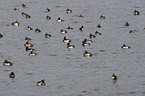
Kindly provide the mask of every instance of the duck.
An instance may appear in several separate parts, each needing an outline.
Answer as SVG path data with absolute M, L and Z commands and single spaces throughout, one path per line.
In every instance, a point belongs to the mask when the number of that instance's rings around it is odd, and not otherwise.
M 37 86 L 44 86 L 45 85 L 45 81 L 43 80 L 37 82 Z
M 97 28 L 101 28 L 101 25 L 99 24 L 98 23 Z
M 29 40 L 30 42 L 31 38 L 28 38 L 26 35 L 25 40 Z
M 91 44 L 84 41 L 82 41 L 82 46 L 90 45 Z
M 71 49 L 74 48 L 76 47 L 74 45 L 70 45 L 70 43 L 67 43 L 67 48 Z
M 4 66 L 12 66 L 14 64 L 12 62 L 5 60 L 3 63 Z
M 124 45 L 120 48 L 124 49 L 128 49 L 132 47 L 131 46 L 127 46 L 126 44 L 122 44 Z
M 15 76 L 14 72 L 11 72 L 9 75 L 10 78 L 15 78 Z
M 61 28 L 60 33 L 63 34 L 67 33 L 67 31 L 62 29 Z
M 85 51 L 83 55 L 85 56 L 83 57 L 91 57 L 92 55 L 90 52 L 86 51 Z
M 90 38 L 95 38 L 96 36 L 91 33 L 89 35 Z
M 23 45 L 26 47 L 33 47 L 33 44 L 29 43 L 29 41 L 28 41 Z
M 100 36 L 98 35 L 102 35 L 102 33 L 101 33 L 97 31 L 96 30 L 95 35 Z
M 51 20 L 51 17 L 47 15 L 46 18 L 47 20 Z
M 51 37 L 51 35 L 47 33 L 45 34 L 45 38 L 47 38 Z
M 22 7 L 26 8 L 26 5 L 24 4 L 22 4 Z
M 112 80 L 117 80 L 117 77 L 114 73 L 111 77 Z
M 27 14 L 23 12 L 21 14 L 24 18 L 25 14 L 26 16 Z
M 77 17 L 83 17 L 85 17 L 81 15 L 81 14 Z
M 27 47 L 25 47 L 26 52 L 27 51 L 31 51 L 30 52 L 35 50 L 35 49 Z
M 133 29 L 132 31 L 131 29 L 129 33 L 134 33 Z
M 67 13 L 72 13 L 72 10 L 68 9 L 66 9 L 66 13 L 69 14 Z
M 60 22 L 65 21 L 63 20 L 59 17 L 57 20 L 57 22 Z
M 50 12 L 50 9 L 48 8 L 44 11 L 46 12 Z
M 26 29 L 30 31 L 31 30 L 32 30 L 34 29 L 29 26 L 28 25 Z
M 71 43 L 71 40 L 70 39 L 66 39 L 66 37 L 64 37 L 63 42 L 66 43 Z
M 27 14 L 26 13 L 25 18 L 29 19 L 27 18 L 31 18 L 31 16 Z
M 14 8 L 14 11 L 19 11 L 19 9 L 18 8 Z
M 134 12 L 135 17 L 136 15 L 140 15 L 140 12 L 136 10 Z
M 0 38 L 3 38 L 3 36 L 4 35 L 0 34 Z
M 84 29 L 84 26 L 82 26 L 78 29 L 81 31 L 85 30 Z
M 84 39 L 84 42 L 89 43 L 94 42 L 92 40 Z
M 40 33 L 41 31 L 41 30 L 37 28 L 36 27 L 35 32 Z
M 73 28 L 69 26 L 68 27 L 67 29 L 69 30 L 73 30 Z
M 129 26 L 131 25 L 127 22 L 123 25 L 128 26 Z
M 39 54 L 33 52 L 32 50 L 29 55 L 30 56 L 35 56 Z
M 14 26 L 19 26 L 19 22 L 17 21 L 16 21 L 11 24 Z
M 105 19 L 105 16 L 101 15 L 100 18 L 101 19 Z

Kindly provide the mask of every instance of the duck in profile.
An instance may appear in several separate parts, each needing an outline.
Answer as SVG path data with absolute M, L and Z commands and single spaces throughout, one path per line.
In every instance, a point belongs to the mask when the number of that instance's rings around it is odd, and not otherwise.
M 70 43 L 67 43 L 67 48 L 70 49 L 75 48 L 75 46 L 74 45 L 70 45 Z
M 34 29 L 29 26 L 28 25 L 26 29 L 30 31 L 31 30 L 32 30 Z
M 14 64 L 12 62 L 5 60 L 3 63 L 4 66 L 12 66 Z
M 27 14 L 23 12 L 21 14 L 24 18 L 25 14 L 26 16 Z
M 94 42 L 92 40 L 84 39 L 84 42 L 89 43 Z
M 50 9 L 48 8 L 44 11 L 46 12 L 50 12 Z
M 4 35 L 0 34 L 0 38 L 3 38 L 3 36 Z
M 84 41 L 82 41 L 82 46 L 90 45 L 91 44 Z
M 127 22 L 123 25 L 128 26 L 129 26 L 131 25 Z
M 81 31 L 84 31 L 84 26 L 82 26 L 78 29 Z
M 70 39 L 66 39 L 66 37 L 64 37 L 63 42 L 66 43 L 71 43 L 71 40 Z
M 26 5 L 24 4 L 22 4 L 22 7 L 26 8 Z
M 67 13 L 72 13 L 72 10 L 68 9 L 66 9 L 66 13 L 69 14 Z
M 85 51 L 83 55 L 85 56 L 83 57 L 91 57 L 92 55 L 90 52 L 86 51 Z
M 136 10 L 134 12 L 135 17 L 136 15 L 140 15 L 140 12 Z
M 105 19 L 105 16 L 101 15 L 100 18 L 101 19 Z
M 23 45 L 26 47 L 33 47 L 33 44 L 29 43 L 29 41 L 28 41 Z
M 45 85 L 45 81 L 44 80 L 40 80 L 42 81 L 37 82 L 37 86 L 44 86 Z
M 101 33 L 97 31 L 96 30 L 95 35 L 100 36 L 98 35 L 102 35 L 102 33 Z
M 98 23 L 97 28 L 101 28 L 101 25 L 99 24 Z
M 131 29 L 129 33 L 134 33 L 133 29 L 132 31 Z
M 25 16 L 26 19 L 31 18 L 31 16 L 27 14 Z
M 30 52 L 35 50 L 35 49 L 27 47 L 25 47 L 25 50 Z
M 47 33 L 45 34 L 45 38 L 47 38 L 51 37 L 51 35 Z
M 67 31 L 62 29 L 61 28 L 60 33 L 63 34 L 67 33 Z
M 15 78 L 15 76 L 14 72 L 11 72 L 9 75 L 10 78 Z
M 15 22 L 13 22 L 12 25 L 15 26 L 19 26 L 19 22 L 17 21 Z
M 117 77 L 114 73 L 111 77 L 112 80 L 117 80 Z
M 39 54 L 33 52 L 32 50 L 29 55 L 30 56 L 35 56 Z
M 68 27 L 67 29 L 69 30 L 73 30 L 73 28 L 69 26 Z
M 47 20 L 51 20 L 51 17 L 47 15 L 46 18 Z
M 57 22 L 60 22 L 65 21 L 63 20 L 59 17 L 57 20 Z
M 30 42 L 31 38 L 28 38 L 26 35 L 25 40 L 29 40 Z
M 19 11 L 19 9 L 18 8 L 14 8 L 14 11 Z
M 96 36 L 90 33 L 89 36 L 91 39 L 96 37 Z
M 132 47 L 131 46 L 127 46 L 126 44 L 122 44 L 124 45 L 120 48 L 124 49 L 128 49 Z
M 40 29 L 36 28 L 35 31 L 36 33 L 40 33 L 42 31 Z

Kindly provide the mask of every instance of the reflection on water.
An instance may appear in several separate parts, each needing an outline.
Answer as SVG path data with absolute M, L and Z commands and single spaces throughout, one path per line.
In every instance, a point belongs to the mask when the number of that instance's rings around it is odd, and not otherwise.
M 48 96 L 96 96 L 96 94 L 103 96 L 129 96 L 131 95 L 136 96 L 140 96 L 145 94 L 144 90 L 145 88 L 144 79 L 143 79 L 145 71 L 144 70 L 145 66 L 144 65 L 145 52 L 144 51 L 145 47 L 144 42 L 144 30 L 145 24 L 143 21 L 145 16 L 144 11 L 145 9 L 143 4 L 144 0 L 136 1 L 138 0 L 116 1 L 112 0 L 108 1 L 104 0 L 83 0 L 85 1 L 77 0 L 63 0 L 65 1 L 47 0 L 39 1 L 37 0 L 33 1 L 17 0 L 13 1 L 7 0 L 3 0 L 0 4 L 1 11 L 0 12 L 1 15 L 0 20 L 1 22 L 0 27 L 3 38 L 0 38 L 0 64 L 1 62 L 0 71 L 0 85 L 1 83 L 0 92 L 0 96 L 6 96 L 10 95 L 15 96 L 41 96 L 39 95 Z M 32 47 L 38 55 L 36 56 L 31 56 L 27 55 L 31 52 L 26 52 L 24 45 L 26 43 L 25 38 L 26 36 L 31 38 L 30 42 L 35 46 Z M 91 38 L 92 41 L 89 46 L 82 46 L 82 41 L 85 39 L 90 39 L 88 34 L 95 34 L 96 30 L 103 34 L 95 37 L 97 38 Z M 63 38 L 66 37 L 72 40 L 71 44 L 75 45 L 75 48 L 69 50 L 66 43 L 63 43 Z M 13 66 L 2 66 L 5 59 L 13 62 Z M 92 57 L 87 58 L 82 56 L 85 51 L 92 52 Z M 39 33 L 33 32 L 36 30 L 26 30 L 27 26 L 30 26 L 34 29 L 38 28 L 42 31 Z M 118 76 L 118 80 L 114 82 L 110 78 L 111 74 L 115 74 Z M 46 84 L 45 86 L 37 86 L 37 82 L 44 79 Z M 126 44 L 132 47 L 129 49 L 121 49 L 122 44 Z M 20 22 L 19 26 L 11 26 L 12 22 L 16 21 L 16 20 Z M 14 79 L 8 77 L 10 72 L 14 72 L 16 76 Z M 22 16 L 22 12 L 26 13 L 32 17 L 30 18 L 26 18 Z M 140 11 L 140 15 L 135 16 L 133 13 L 135 9 L 136 10 Z M 51 34 L 53 36 L 50 38 L 45 38 L 45 33 Z M 61 29 L 67 30 L 67 34 L 60 34 Z M 56 21 L 59 17 L 65 20 L 63 22 L 58 22 Z M 68 8 L 72 10 L 72 13 L 67 14 L 66 11 Z M 79 30 L 80 26 L 84 26 L 85 30 L 83 31 Z M 127 22 L 129 22 L 130 26 L 126 27 L 123 25 Z M 46 17 L 47 15 L 51 17 L 51 20 L 47 20 Z M 50 12 L 45 12 L 46 8 L 50 8 Z M 74 29 L 72 30 L 68 30 L 67 27 L 70 26 Z M 100 19 L 101 15 L 105 16 L 105 19 Z M 101 28 L 95 27 L 100 23 Z M 131 29 L 135 33 L 129 33 Z M 26 8 L 21 5 L 26 4 Z M 18 9 L 20 10 L 14 10 L 14 8 Z

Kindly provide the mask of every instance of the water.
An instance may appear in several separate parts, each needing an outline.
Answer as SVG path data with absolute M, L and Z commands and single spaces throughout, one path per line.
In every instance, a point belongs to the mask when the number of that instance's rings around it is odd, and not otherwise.
M 4 37 L 0 39 L 0 86 L 0 96 L 145 96 L 145 73 L 144 69 L 145 59 L 144 61 L 145 55 L 145 48 L 144 41 L 145 33 L 143 29 L 145 24 L 144 22 L 145 14 L 144 10 L 145 10 L 144 0 L 97 0 L 40 0 L 42 1 L 36 0 L 27 1 L 23 0 L 3 0 L 0 4 L 1 11 L 0 24 L 1 33 Z M 26 35 L 32 39 L 30 42 L 34 44 L 34 48 L 38 54 L 38 56 L 28 56 L 29 52 L 26 52 L 24 47 Z M 90 33 L 94 34 L 97 29 L 102 35 L 92 39 L 93 41 L 90 46 L 82 47 L 81 43 L 85 38 L 89 38 Z M 76 46 L 75 48 L 69 50 L 66 48 L 66 44 L 62 42 L 64 36 L 72 40 L 72 44 Z M 7 59 L 15 64 L 10 67 L 3 66 L 4 59 Z M 92 57 L 88 58 L 83 57 L 83 54 L 86 50 L 92 53 L 94 55 Z M 110 76 L 114 73 L 118 76 L 118 80 L 115 82 L 110 79 Z M 37 82 L 44 79 L 46 83 L 46 86 L 37 86 Z M 28 14 L 32 17 L 28 19 L 21 16 L 22 11 Z M 10 24 L 15 21 L 18 20 L 21 26 L 15 27 Z M 132 47 L 130 49 L 121 49 L 121 47 L 124 43 Z M 16 75 L 15 79 L 10 79 L 9 74 L 13 71 Z M 140 11 L 141 15 L 137 16 L 133 15 L 134 10 Z M 61 29 L 66 29 L 68 32 L 67 34 L 60 34 Z M 49 33 L 53 36 L 50 38 L 44 38 L 45 33 Z M 59 23 L 55 21 L 60 17 L 66 21 Z M 66 14 L 66 9 L 68 8 L 74 11 L 70 14 Z M 29 24 L 34 30 L 29 32 L 26 28 Z M 38 27 L 42 32 L 40 33 L 36 33 L 33 31 Z M 83 25 L 85 29 L 82 33 L 78 29 Z M 47 20 L 44 18 L 48 15 L 51 16 L 52 20 Z M 102 20 L 98 19 L 102 15 L 106 16 L 106 19 Z M 46 8 L 50 8 L 51 11 L 48 13 L 44 12 Z M 124 27 L 125 22 L 129 22 L 130 26 L 128 27 Z M 67 30 L 68 25 L 74 28 L 74 30 Z M 96 28 L 97 24 L 101 24 L 102 28 Z M 136 30 L 133 34 L 129 33 L 130 30 Z M 23 8 L 21 4 L 25 4 L 27 8 Z M 14 8 L 18 8 L 20 11 L 14 11 Z M 84 17 L 78 17 L 81 13 Z

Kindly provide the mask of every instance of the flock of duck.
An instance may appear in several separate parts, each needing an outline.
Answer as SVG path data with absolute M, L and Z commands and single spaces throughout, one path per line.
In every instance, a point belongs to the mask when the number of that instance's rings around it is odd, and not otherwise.
M 30 52 L 29 55 L 30 56 L 32 56 L 39 55 L 33 51 L 35 51 L 35 49 L 33 49 L 33 43 L 32 45 L 29 41 L 32 39 L 26 36 L 25 38 L 26 42 L 24 45 L 26 51 Z M 96 38 L 95 37 L 103 34 L 101 33 L 97 31 L 96 31 L 94 35 L 90 33 L 89 36 L 90 39 L 84 39 L 82 42 L 82 46 L 84 47 L 90 45 L 92 41 L 92 38 Z M 64 37 L 63 42 L 66 43 L 67 43 L 67 48 L 69 49 L 76 48 L 74 47 L 76 46 L 72 45 L 71 44 L 72 41 L 66 37 Z M 13 64 L 13 63 L 7 60 L 6 59 L 3 63 L 4 66 L 12 66 Z M 85 51 L 83 55 L 85 56 L 83 57 L 90 57 L 93 55 L 90 52 L 86 51 Z M 45 81 L 43 80 L 39 81 L 37 83 L 38 86 L 43 86 L 45 85 Z M 121 47 L 121 48 L 126 49 L 128 49 L 132 47 L 125 44 L 124 43 Z M 22 13 L 21 15 L 26 18 L 29 19 L 27 18 L 31 18 L 31 16 L 23 12 Z M 14 72 L 11 72 L 9 75 L 10 78 L 15 78 L 15 76 Z M 14 26 L 19 26 L 19 22 L 17 21 L 16 21 L 11 24 Z M 117 80 L 117 77 L 114 73 L 111 77 L 112 80 Z M 68 32 L 65 30 L 61 29 L 60 32 L 60 34 L 65 34 Z M 72 10 L 68 9 L 66 9 L 66 13 L 68 14 L 72 13 Z M 134 12 L 135 17 L 136 15 L 140 15 L 140 12 L 136 10 Z M 58 19 L 55 21 L 59 22 L 63 22 L 65 20 L 62 20 L 59 16 Z M 38 28 L 36 28 L 35 31 L 36 33 L 40 33 L 42 31 Z M 50 38 L 51 36 L 50 34 L 46 33 L 45 36 L 45 38 Z M 29 26 L 28 25 L 26 29 L 30 31 L 31 30 L 32 30 L 34 29 Z M 79 29 L 80 31 L 84 31 L 85 30 L 84 26 L 82 26 Z M 51 20 L 51 17 L 47 15 L 46 18 L 46 20 Z M 125 26 L 129 26 L 131 25 L 127 22 L 123 25 Z M 69 26 L 66 28 L 69 30 L 73 30 L 73 28 Z M 106 19 L 105 16 L 101 15 L 100 18 L 101 19 Z M 46 12 L 50 12 L 50 9 L 47 8 L 45 11 Z M 101 25 L 99 24 L 98 23 L 97 28 L 101 28 Z M 25 8 L 26 6 L 25 4 L 21 4 L 23 5 L 21 6 Z M 20 9 L 14 8 L 15 11 L 17 11 Z M 130 30 L 130 33 L 134 33 L 133 30 Z M 4 35 L 0 34 L 0 38 L 4 37 L 2 36 Z M 79 15 L 79 17 L 84 17 L 81 15 Z M 145 29 L 145 28 L 143 29 L 144 31 Z

